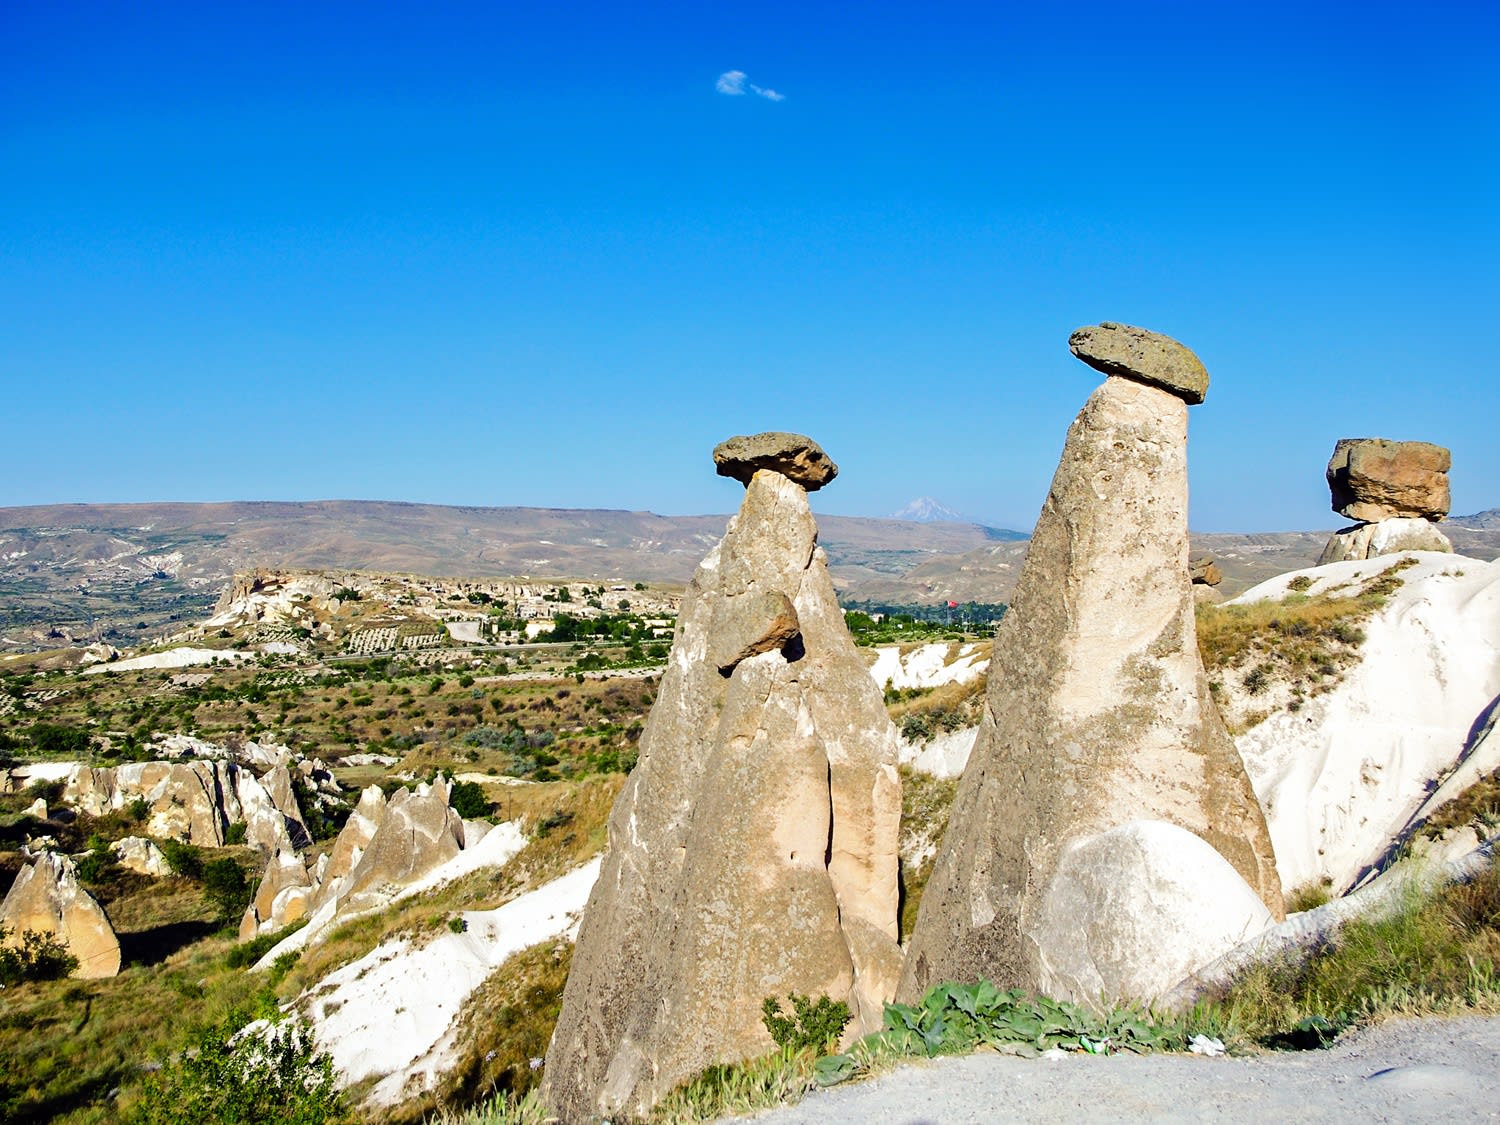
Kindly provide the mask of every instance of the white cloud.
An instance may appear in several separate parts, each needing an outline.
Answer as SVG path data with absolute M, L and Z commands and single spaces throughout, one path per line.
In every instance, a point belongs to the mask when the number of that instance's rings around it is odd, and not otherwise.
M 752 83 L 748 82 L 746 73 L 738 70 L 731 70 L 721 74 L 716 81 L 715 87 L 718 93 L 733 96 L 742 96 L 748 91 L 773 102 L 785 101 L 785 96 L 773 89 L 761 87 Z

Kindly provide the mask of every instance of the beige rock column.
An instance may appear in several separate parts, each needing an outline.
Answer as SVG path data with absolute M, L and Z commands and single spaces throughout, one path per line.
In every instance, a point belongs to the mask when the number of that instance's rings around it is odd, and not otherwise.
M 73 975 L 83 979 L 107 978 L 119 974 L 121 962 L 120 944 L 102 907 L 79 884 L 73 862 L 65 856 L 44 852 L 19 874 L 0 906 L 0 924 L 7 928 L 6 943 L 19 948 L 27 930 L 54 935 L 80 963 Z
M 581 926 L 560 1018 L 547 1058 L 543 1100 L 567 1122 L 645 1111 L 670 1090 L 708 1065 L 751 1057 L 774 1048 L 761 1023 L 761 1000 L 794 992 L 847 1000 L 860 1031 L 876 1029 L 899 972 L 897 857 L 900 800 L 895 731 L 842 619 L 806 495 L 837 472 L 818 445 L 797 435 L 767 434 L 728 441 L 714 452 L 720 473 L 746 482 L 746 495 L 723 540 L 704 558 L 685 596 L 667 671 L 641 741 L 639 761 L 611 814 L 609 847 Z
M 897 994 L 908 1001 L 938 982 L 989 979 L 1002 987 L 1043 988 L 1044 904 L 1069 847 L 1134 821 L 1158 821 L 1189 830 L 1223 856 L 1277 916 L 1283 907 L 1265 821 L 1235 748 L 1210 697 L 1196 642 L 1188 562 L 1186 445 L 1188 402 L 1202 402 L 1209 378 L 1194 354 L 1173 340 L 1126 326 L 1107 324 L 1073 334 L 1074 354 L 1111 376 L 1094 392 L 1072 425 L 1009 609 L 997 632 L 988 678 L 986 710 L 921 907 Z

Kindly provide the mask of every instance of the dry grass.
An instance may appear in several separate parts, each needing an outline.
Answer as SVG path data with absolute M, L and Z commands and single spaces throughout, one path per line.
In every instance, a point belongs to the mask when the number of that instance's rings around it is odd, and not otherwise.
M 963 683 L 952 683 L 929 689 L 905 689 L 888 694 L 888 713 L 906 738 L 911 741 L 923 741 L 937 734 L 977 725 L 982 717 L 985 699 L 986 678 L 980 677 Z
M 1284 600 L 1237 605 L 1196 607 L 1196 625 L 1199 648 L 1211 685 L 1233 733 L 1240 733 L 1262 721 L 1276 708 L 1298 711 L 1307 699 L 1331 691 L 1358 661 L 1365 636 L 1363 625 L 1401 585 L 1400 573 L 1416 562 L 1407 558 L 1391 566 L 1346 596 L 1319 595 L 1312 597 L 1297 591 L 1311 585 L 1294 579 Z
M 914 927 L 921 900 L 934 862 L 931 852 L 943 837 L 959 782 L 955 779 L 940 779 L 902 767 L 902 812 L 900 836 L 901 872 L 901 902 L 899 931 L 902 939 L 909 937 Z

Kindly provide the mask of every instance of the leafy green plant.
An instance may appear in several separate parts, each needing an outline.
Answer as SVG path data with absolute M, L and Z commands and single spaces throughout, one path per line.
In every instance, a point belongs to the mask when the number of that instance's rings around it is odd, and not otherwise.
M 310 1031 L 295 1019 L 245 1032 L 242 1012 L 204 1030 L 195 1049 L 167 1062 L 145 1082 L 144 1093 L 131 1118 L 133 1125 L 195 1125 L 209 1121 L 224 1125 L 332 1125 L 350 1120 L 342 1095 L 336 1087 L 331 1057 L 317 1051 Z
M 847 1079 L 882 1058 L 967 1053 L 983 1045 L 1003 1053 L 1034 1057 L 1051 1048 L 1099 1054 L 1184 1049 L 1188 1036 L 1185 1024 L 1164 1020 L 1135 1007 L 1116 1008 L 1103 1015 L 1077 1004 L 1015 990 L 1003 991 L 985 980 L 971 985 L 941 984 L 929 990 L 917 1005 L 886 1004 L 884 1030 L 859 1040 L 849 1052 L 819 1059 L 814 1069 L 819 1083 L 827 1086 Z
M 173 874 L 181 877 L 196 879 L 203 875 L 203 863 L 200 851 L 196 846 L 177 840 L 167 839 L 160 842 L 160 848 L 167 863 Z
M 762 1003 L 763 1023 L 774 1041 L 780 1048 L 796 1050 L 809 1049 L 824 1055 L 834 1047 L 852 1016 L 846 1003 L 823 996 L 815 1000 L 792 992 L 789 997 L 792 1015 L 784 1014 L 778 998 L 766 997 Z
M 54 934 L 28 930 L 21 934 L 19 946 L 5 944 L 10 931 L 0 924 L 0 986 L 9 987 L 23 982 L 62 979 L 78 968 L 78 961 Z
M 481 785 L 472 781 L 461 781 L 454 784 L 450 792 L 450 805 L 463 819 L 472 820 L 488 815 L 490 804 Z
M 225 833 L 225 846 L 237 846 L 246 844 L 248 824 L 242 820 L 229 825 Z
M 208 862 L 202 870 L 205 895 L 221 920 L 234 920 L 243 914 L 251 899 L 251 889 L 242 869 L 233 859 L 221 858 Z

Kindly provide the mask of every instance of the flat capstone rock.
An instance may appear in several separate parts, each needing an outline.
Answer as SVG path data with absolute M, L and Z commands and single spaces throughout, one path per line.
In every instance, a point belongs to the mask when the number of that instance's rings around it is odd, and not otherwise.
M 782 432 L 765 432 L 757 434 L 731 437 L 714 448 L 713 455 L 718 475 L 731 477 L 748 486 L 756 471 L 765 469 L 781 473 L 811 493 L 836 478 L 838 467 L 817 443 L 805 435 Z
M 1190 349 L 1168 336 L 1115 322 L 1104 322 L 1098 325 L 1079 328 L 1070 335 L 1069 348 L 1077 358 L 1104 374 L 1124 377 L 1169 391 L 1193 405 L 1204 401 L 1210 378 L 1202 362 Z

